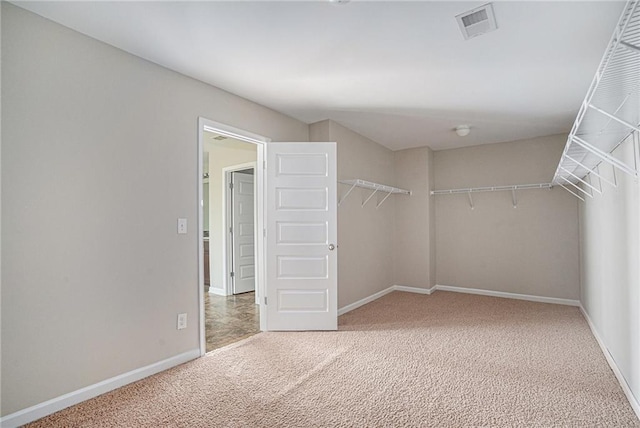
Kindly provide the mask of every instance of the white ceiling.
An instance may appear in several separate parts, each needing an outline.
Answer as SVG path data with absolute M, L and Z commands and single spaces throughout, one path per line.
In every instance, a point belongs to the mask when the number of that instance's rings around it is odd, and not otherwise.
M 498 1 L 493 4 L 499 30 L 464 41 L 454 16 L 484 3 L 480 2 L 444 2 L 354 1 L 344 4 L 324 2 L 182 2 L 15 2 L 19 6 L 146 59 L 267 106 L 308 123 L 330 118 L 393 150 L 427 145 L 436 150 L 528 138 L 559 133 L 568 133 L 625 2 L 562 1 Z M 459 124 L 471 124 L 472 134 L 461 139 L 452 130 Z

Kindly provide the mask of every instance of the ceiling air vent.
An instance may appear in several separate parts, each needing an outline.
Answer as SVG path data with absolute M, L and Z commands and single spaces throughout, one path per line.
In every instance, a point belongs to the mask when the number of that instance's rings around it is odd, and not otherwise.
M 490 3 L 455 16 L 465 39 L 469 39 L 477 36 L 497 29 L 496 21 L 494 16 L 492 4 Z

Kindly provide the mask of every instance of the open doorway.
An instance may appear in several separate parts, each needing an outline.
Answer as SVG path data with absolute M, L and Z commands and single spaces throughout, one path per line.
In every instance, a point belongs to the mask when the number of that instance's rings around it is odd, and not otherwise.
M 256 232 L 263 229 L 261 207 L 262 199 L 262 172 L 255 167 L 262 158 L 262 146 L 250 137 L 244 138 L 223 125 L 214 124 L 206 126 L 201 123 L 202 190 L 201 203 L 202 209 L 201 258 L 201 352 L 205 353 L 255 334 L 261 331 L 260 300 L 261 291 L 262 253 L 263 237 Z

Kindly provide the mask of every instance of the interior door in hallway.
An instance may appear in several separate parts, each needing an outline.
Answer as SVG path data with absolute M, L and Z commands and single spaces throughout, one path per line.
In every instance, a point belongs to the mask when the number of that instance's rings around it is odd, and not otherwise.
M 255 240 L 254 236 L 255 226 L 254 195 L 254 178 L 253 169 L 241 171 L 235 171 L 231 173 L 232 193 L 232 217 L 233 221 L 232 230 L 232 264 L 233 294 L 239 294 L 255 290 L 256 283 L 255 268 Z

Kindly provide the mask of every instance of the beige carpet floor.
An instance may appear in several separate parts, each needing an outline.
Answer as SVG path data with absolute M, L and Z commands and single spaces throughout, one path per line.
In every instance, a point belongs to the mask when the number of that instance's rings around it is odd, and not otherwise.
M 578 308 L 437 291 L 429 296 L 395 292 L 340 317 L 338 332 L 262 333 L 238 343 L 214 351 L 201 358 L 42 419 L 29 427 L 640 427 L 639 423 Z

